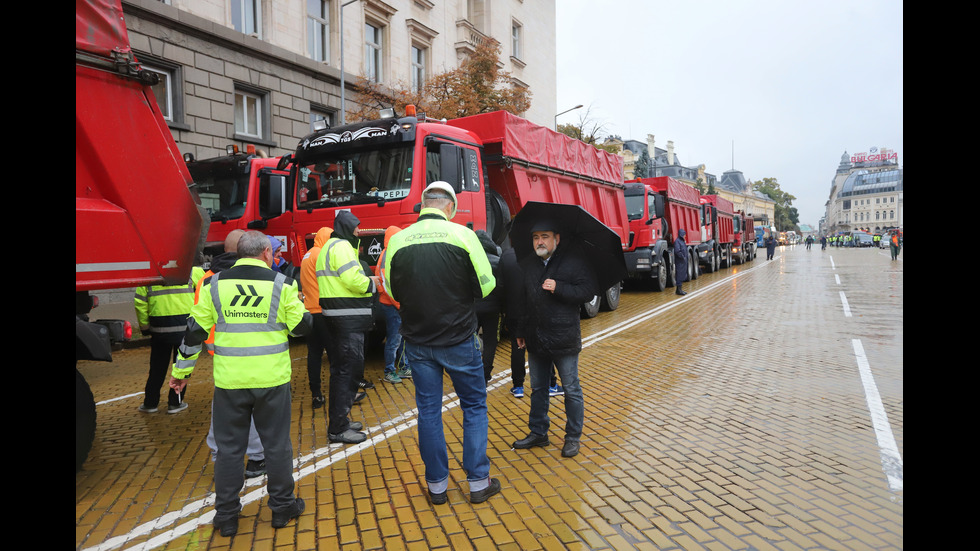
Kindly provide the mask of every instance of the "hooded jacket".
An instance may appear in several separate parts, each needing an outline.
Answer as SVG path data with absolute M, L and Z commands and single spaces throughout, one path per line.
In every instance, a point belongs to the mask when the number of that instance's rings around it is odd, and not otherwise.
M 365 273 L 355 250 L 356 238 L 354 231 L 359 223 L 359 219 L 348 211 L 342 211 L 337 214 L 332 235 L 325 243 L 316 261 L 316 271 L 320 305 L 322 314 L 334 330 L 345 332 L 367 332 L 373 325 L 373 294 L 377 291 L 374 283 Z
M 678 232 L 678 237 L 675 239 L 673 247 L 674 251 L 675 275 L 675 279 L 677 283 L 682 283 L 688 280 L 688 261 L 689 261 L 687 245 L 684 239 L 687 230 L 681 229 Z
M 321 307 L 319 303 L 319 293 L 316 272 L 316 263 L 322 247 L 330 237 L 333 231 L 330 227 L 324 227 L 319 229 L 315 235 L 313 246 L 307 253 L 301 261 L 300 278 L 301 289 L 303 294 L 305 307 L 312 314 L 321 314 Z

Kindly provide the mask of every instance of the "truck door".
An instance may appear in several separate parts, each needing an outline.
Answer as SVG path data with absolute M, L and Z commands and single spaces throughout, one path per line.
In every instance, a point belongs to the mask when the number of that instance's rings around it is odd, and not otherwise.
M 485 195 L 481 193 L 479 152 L 477 148 L 462 144 L 449 143 L 433 139 L 427 144 L 426 173 L 426 185 L 439 180 L 449 183 L 453 188 L 457 197 L 457 212 L 453 221 L 467 226 L 475 230 L 486 229 L 486 206 Z

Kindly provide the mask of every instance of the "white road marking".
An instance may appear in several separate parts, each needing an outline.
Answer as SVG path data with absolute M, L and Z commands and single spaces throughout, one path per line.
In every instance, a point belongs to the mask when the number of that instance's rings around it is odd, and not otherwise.
M 840 291 L 839 293 L 845 317 L 851 317 L 851 313 L 847 299 L 843 291 Z
M 859 339 L 853 339 L 852 343 L 858 366 L 871 418 L 878 443 L 883 470 L 888 480 L 889 488 L 895 491 L 903 491 L 903 463 L 876 385 L 862 343 Z

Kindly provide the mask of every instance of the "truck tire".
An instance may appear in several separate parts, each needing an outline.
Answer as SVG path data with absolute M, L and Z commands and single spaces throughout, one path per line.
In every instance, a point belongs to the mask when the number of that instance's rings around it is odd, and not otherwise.
M 583 304 L 581 311 L 581 316 L 583 319 L 587 319 L 594 318 L 598 314 L 600 309 L 601 303 L 600 297 L 596 294 L 591 301 Z
M 506 202 L 503 198 L 497 191 L 490 189 L 486 196 L 487 198 L 487 231 L 495 243 L 502 244 L 507 235 L 508 225 L 511 219 L 509 208 Z
M 96 423 L 96 411 L 93 394 L 84 378 L 76 367 L 76 473 L 80 471 L 91 449 L 94 440 Z
M 692 281 L 697 279 L 699 275 L 699 267 L 698 256 L 696 251 L 692 250 L 688 253 L 690 254 L 689 263 L 689 276 L 688 280 Z
M 617 283 L 604 292 L 601 298 L 601 309 L 604 311 L 612 311 L 618 308 L 620 301 L 622 283 Z
M 666 255 L 663 255 L 652 280 L 652 285 L 655 291 L 661 292 L 664 291 L 667 286 L 668 282 L 667 269 L 665 265 L 666 263 Z

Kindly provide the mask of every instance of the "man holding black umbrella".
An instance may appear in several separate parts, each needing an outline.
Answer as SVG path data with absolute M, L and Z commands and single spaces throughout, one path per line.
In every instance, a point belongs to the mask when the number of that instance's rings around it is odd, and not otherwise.
M 548 434 L 549 382 L 552 362 L 556 367 L 565 391 L 564 398 L 567 419 L 562 457 L 577 456 L 584 420 L 584 400 L 578 374 L 578 356 L 581 350 L 580 307 L 599 292 L 596 275 L 574 243 L 563 243 L 558 224 L 552 221 L 538 220 L 531 227 L 531 242 L 534 253 L 519 261 L 524 274 L 524 290 L 527 310 L 515 329 L 518 345 L 527 347 L 532 389 L 528 436 L 513 443 L 515 450 L 550 445 Z

